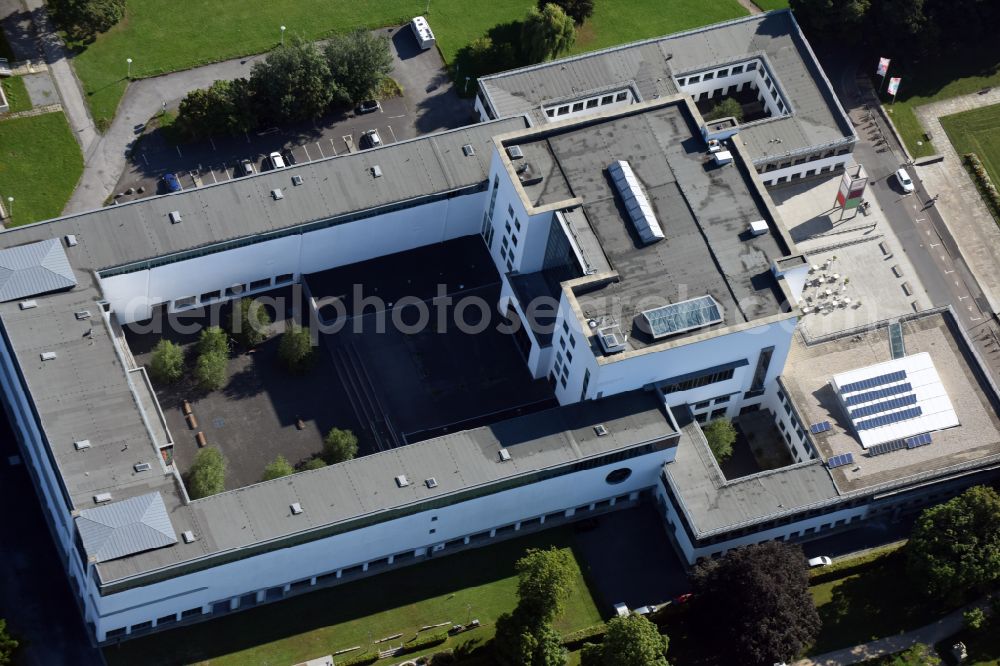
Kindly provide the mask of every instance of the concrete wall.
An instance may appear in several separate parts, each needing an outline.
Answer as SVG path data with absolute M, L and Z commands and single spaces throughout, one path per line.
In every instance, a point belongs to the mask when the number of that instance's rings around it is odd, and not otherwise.
M 835 155 L 825 158 L 820 158 L 806 161 L 800 164 L 793 164 L 784 168 L 779 168 L 769 171 L 759 172 L 758 176 L 765 186 L 771 186 L 803 177 L 807 177 L 821 173 L 834 172 L 855 161 L 851 152 L 840 155 Z M 800 158 L 789 158 L 783 161 L 793 162 Z M 754 166 L 758 166 L 759 159 Z

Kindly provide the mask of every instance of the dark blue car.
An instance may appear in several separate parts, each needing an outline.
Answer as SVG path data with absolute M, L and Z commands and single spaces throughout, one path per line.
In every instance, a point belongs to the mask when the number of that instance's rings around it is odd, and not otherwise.
M 182 188 L 178 178 L 174 173 L 166 173 L 163 177 L 163 182 L 168 192 L 179 192 Z

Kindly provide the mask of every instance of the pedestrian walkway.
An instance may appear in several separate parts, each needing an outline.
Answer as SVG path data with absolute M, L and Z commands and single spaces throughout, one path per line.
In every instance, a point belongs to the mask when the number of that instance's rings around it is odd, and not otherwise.
M 1000 103 L 1000 89 L 994 89 L 985 94 L 974 93 L 917 107 L 915 113 L 924 130 L 930 135 L 938 152 L 943 158 L 942 162 L 914 167 L 928 191 L 940 196 L 935 205 L 957 243 L 963 256 L 982 287 L 994 313 L 1000 312 L 1000 228 L 981 199 L 974 183 L 963 166 L 962 159 L 955 150 L 941 126 L 940 117 Z
M 964 612 L 977 606 L 985 608 L 986 603 L 981 601 L 961 608 L 928 625 L 905 633 L 877 640 L 864 644 L 800 660 L 794 663 L 793 666 L 838 666 L 854 664 L 877 657 L 894 654 L 907 649 L 918 643 L 922 643 L 931 646 L 953 635 L 964 627 Z

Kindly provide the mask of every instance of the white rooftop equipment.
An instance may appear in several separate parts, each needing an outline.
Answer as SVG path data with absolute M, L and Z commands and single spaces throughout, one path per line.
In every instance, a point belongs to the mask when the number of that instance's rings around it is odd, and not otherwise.
M 959 421 L 931 357 L 926 351 L 835 375 L 831 383 L 850 422 L 864 448 L 911 437 L 959 425 Z
M 620 159 L 608 166 L 608 171 L 636 229 L 643 243 L 648 244 L 664 239 L 664 235 L 643 188 L 628 162 Z
M 715 164 L 720 166 L 731 163 L 733 159 L 731 152 L 727 150 L 720 150 L 720 151 L 713 153 Z
M 751 236 L 760 236 L 768 233 L 769 229 L 767 222 L 764 220 L 757 220 L 750 223 L 749 230 Z

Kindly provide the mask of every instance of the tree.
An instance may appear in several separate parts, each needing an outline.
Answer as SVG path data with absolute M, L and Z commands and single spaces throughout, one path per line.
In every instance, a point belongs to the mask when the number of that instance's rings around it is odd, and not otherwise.
M 231 335 L 245 348 L 252 348 L 264 341 L 268 335 L 268 329 L 272 322 L 271 318 L 264 306 L 252 298 L 241 298 L 234 306 L 229 318 L 229 326 Z
M 52 4 L 56 17 L 60 24 L 76 39 L 93 39 L 96 34 L 105 32 L 121 21 L 124 16 L 126 8 L 126 0 L 58 0 Z
M 541 10 L 532 7 L 522 24 L 522 35 L 521 46 L 525 58 L 529 64 L 537 63 L 554 57 L 568 50 L 575 41 L 575 30 L 573 19 L 567 16 L 559 6 L 547 2 Z
M 822 624 L 808 589 L 808 574 L 805 559 L 800 548 L 777 542 L 767 542 L 730 550 L 723 558 L 698 564 L 693 575 L 695 595 L 692 610 L 698 615 L 703 626 L 725 629 L 712 634 L 712 639 L 725 663 L 756 664 L 768 666 L 778 662 L 791 662 L 815 639 Z
M 529 619 L 539 624 L 551 622 L 560 612 L 570 593 L 574 576 L 573 561 L 568 551 L 553 547 L 547 550 L 537 549 L 529 549 L 526 554 L 515 564 L 519 579 L 518 586 L 518 610 L 524 612 Z
M 20 643 L 8 633 L 5 619 L 0 618 L 0 666 L 6 666 L 12 662 L 14 653 Z
M 227 335 L 219 326 L 213 326 L 202 330 L 199 336 L 197 350 L 199 354 L 216 353 L 226 356 L 229 354 L 229 344 Z
M 335 464 L 353 459 L 357 453 L 358 449 L 358 441 L 356 436 L 349 430 L 344 430 L 337 428 L 332 428 L 328 433 L 324 440 L 322 458 L 329 464 Z
M 738 123 L 743 120 L 743 112 L 742 105 L 735 99 L 730 97 L 723 100 L 717 104 L 704 115 L 704 120 L 709 121 L 727 117 L 734 117 Z
M 183 374 L 183 352 L 180 346 L 166 339 L 161 339 L 153 349 L 150 365 L 150 372 L 155 380 L 165 383 L 173 383 L 179 380 Z
M 549 624 L 532 625 L 520 611 L 516 610 L 514 612 L 501 614 L 495 623 L 496 631 L 494 641 L 495 657 L 504 666 L 563 666 L 566 662 L 566 652 L 561 644 L 559 634 L 553 630 Z
M 794 12 L 796 18 L 810 34 L 820 41 L 835 41 L 852 43 L 857 41 L 861 35 L 865 19 L 870 7 L 870 0 L 790 0 L 789 4 Z
M 308 368 L 313 358 L 313 349 L 310 331 L 294 323 L 283 334 L 279 343 L 278 356 L 287 369 L 295 373 L 303 372 Z
M 262 481 L 267 481 L 279 478 L 293 474 L 296 471 L 284 456 L 280 455 L 275 460 L 266 466 L 262 477 Z
M 310 460 L 302 466 L 302 470 L 313 470 L 320 469 L 328 465 L 321 457 L 315 457 Z
M 906 650 L 893 656 L 892 661 L 889 662 L 889 666 L 935 666 L 941 663 L 933 651 L 928 645 L 919 643 Z
M 216 351 L 199 355 L 195 366 L 194 377 L 199 387 L 208 391 L 217 390 L 225 384 L 227 378 L 228 360 L 226 356 Z
M 331 37 L 325 48 L 324 53 L 334 88 L 343 92 L 347 99 L 358 102 L 371 98 L 384 79 L 392 71 L 393 61 L 388 39 L 383 36 L 377 36 L 365 29 L 358 29 L 346 34 L 338 34 Z
M 564 11 L 567 16 L 571 17 L 577 26 L 581 25 L 594 14 L 594 0 L 551 0 L 552 4 L 556 4 Z M 548 0 L 539 0 L 538 5 L 538 10 L 544 10 L 544 6 L 548 3 Z
M 265 60 L 256 62 L 251 69 L 250 84 L 262 116 L 278 122 L 300 121 L 315 118 L 325 113 L 333 97 L 330 71 L 326 60 L 315 45 L 294 37 L 289 43 L 278 47 L 269 54 Z
M 230 134 L 251 129 L 257 126 L 258 120 L 248 79 L 243 78 L 232 80 L 220 80 L 215 82 L 207 89 L 200 89 L 189 92 L 180 103 L 176 125 L 186 139 L 200 139 L 211 135 Z
M 200 450 L 196 455 L 188 476 L 189 482 L 188 487 L 190 498 L 196 499 L 219 493 L 224 490 L 224 484 L 227 467 L 227 463 L 223 455 L 217 448 L 207 447 Z
M 632 614 L 624 617 L 616 617 L 608 622 L 608 629 L 602 645 L 589 645 L 585 650 L 582 666 L 669 666 L 666 656 L 668 645 L 668 638 L 660 634 L 657 626 L 641 615 Z
M 984 610 L 978 606 L 963 612 L 963 618 L 965 625 L 969 630 L 976 631 L 980 630 L 987 623 L 987 616 Z
M 720 463 L 728 459 L 733 454 L 733 444 L 736 438 L 736 431 L 733 425 L 728 420 L 722 419 L 717 419 L 707 424 L 703 429 L 704 434 L 708 442 L 709 447 L 716 458 Z
M 957 600 L 972 592 L 984 591 L 1000 580 L 1000 495 L 991 488 L 976 485 L 950 501 L 924 510 L 918 519 L 907 545 L 907 567 L 912 581 L 930 597 Z

